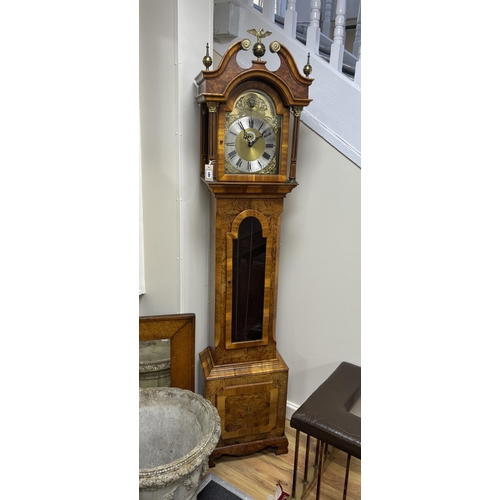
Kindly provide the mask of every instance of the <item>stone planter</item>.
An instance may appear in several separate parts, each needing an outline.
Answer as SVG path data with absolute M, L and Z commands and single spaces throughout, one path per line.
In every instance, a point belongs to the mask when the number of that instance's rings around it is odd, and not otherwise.
M 219 441 L 221 431 L 219 414 L 210 402 L 201 396 L 184 389 L 163 387 L 139 389 L 140 442 L 139 463 L 139 500 L 189 500 L 196 499 L 199 483 L 208 469 L 208 458 Z

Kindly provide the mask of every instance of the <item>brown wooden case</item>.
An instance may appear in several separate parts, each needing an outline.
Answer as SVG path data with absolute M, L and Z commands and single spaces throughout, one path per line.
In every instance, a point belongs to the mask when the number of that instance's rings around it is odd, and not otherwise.
M 216 70 L 201 72 L 196 79 L 200 91 L 196 98 L 200 106 L 200 174 L 203 180 L 205 166 L 210 160 L 214 166 L 214 180 L 204 181 L 211 195 L 211 240 L 212 274 L 213 333 L 210 344 L 200 355 L 205 381 L 205 396 L 217 408 L 221 418 L 222 431 L 220 441 L 211 458 L 211 467 L 215 464 L 214 459 L 223 454 L 238 455 L 252 453 L 268 446 L 277 447 L 277 453 L 286 453 L 288 448 L 285 427 L 288 367 L 277 350 L 276 321 L 281 217 L 285 198 L 296 186 L 296 164 L 300 111 L 309 104 L 308 89 L 312 80 L 301 75 L 288 49 L 274 42 L 270 45 L 280 58 L 280 67 L 275 71 L 268 70 L 265 62 L 257 58 L 249 69 L 243 70 L 236 61 L 237 53 L 250 45 L 237 42 L 230 47 Z M 227 113 L 231 112 L 239 96 L 251 90 L 262 92 L 270 99 L 282 128 L 279 143 L 279 164 L 273 174 L 228 173 L 224 166 L 224 139 Z

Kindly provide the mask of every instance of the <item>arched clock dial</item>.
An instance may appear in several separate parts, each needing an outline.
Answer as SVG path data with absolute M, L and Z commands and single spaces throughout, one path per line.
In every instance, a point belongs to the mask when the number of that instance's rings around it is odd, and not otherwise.
M 258 176 L 264 180 L 280 173 L 280 153 L 283 115 L 277 109 L 272 97 L 264 91 L 253 88 L 243 91 L 235 97 L 233 105 L 224 115 L 224 135 L 220 142 L 223 147 L 220 151 L 224 160 L 224 173 L 235 176 L 234 180 L 244 175 Z
M 255 173 L 263 171 L 269 164 L 275 163 L 277 142 L 276 135 L 271 125 L 261 117 L 244 116 L 238 118 L 230 124 L 225 135 L 224 151 L 226 160 L 239 171 L 247 173 Z

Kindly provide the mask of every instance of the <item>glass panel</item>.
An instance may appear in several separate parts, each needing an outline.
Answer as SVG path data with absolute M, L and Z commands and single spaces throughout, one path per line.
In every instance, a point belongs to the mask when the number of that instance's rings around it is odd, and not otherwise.
M 254 217 L 247 217 L 241 222 L 238 232 L 238 237 L 233 243 L 233 279 L 232 324 L 232 342 L 239 342 L 261 340 L 262 336 L 263 314 L 264 308 L 266 239 L 262 235 L 262 227 L 258 219 Z

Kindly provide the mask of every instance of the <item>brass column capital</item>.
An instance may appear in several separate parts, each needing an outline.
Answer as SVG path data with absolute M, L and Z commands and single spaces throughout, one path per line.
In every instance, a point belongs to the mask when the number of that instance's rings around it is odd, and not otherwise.
M 218 112 L 217 111 L 219 104 L 218 102 L 206 102 L 208 110 L 211 114 L 212 113 Z

